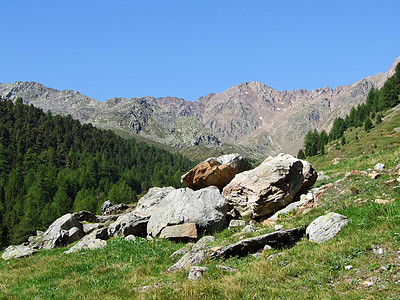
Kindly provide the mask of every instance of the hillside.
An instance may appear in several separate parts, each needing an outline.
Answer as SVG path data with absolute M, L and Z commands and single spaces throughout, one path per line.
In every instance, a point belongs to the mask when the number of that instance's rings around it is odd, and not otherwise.
M 121 238 L 111 239 L 105 248 L 66 255 L 62 253 L 66 248 L 43 251 L 32 257 L 18 260 L 0 260 L 0 294 L 4 299 L 31 298 L 56 298 L 95 299 L 101 297 L 112 299 L 331 299 L 396 299 L 400 292 L 400 261 L 398 252 L 400 248 L 399 230 L 400 200 L 399 145 L 400 105 L 384 113 L 383 121 L 366 133 L 362 127 L 345 133 L 346 144 L 337 147 L 334 141 L 328 145 L 326 154 L 311 157 L 315 168 L 320 174 L 314 201 L 309 208 L 282 215 L 277 221 L 284 229 L 308 225 L 317 217 L 330 212 L 340 213 L 348 218 L 349 222 L 333 239 L 321 244 L 316 244 L 304 238 L 291 248 L 264 250 L 261 254 L 215 260 L 209 259 L 201 264 L 208 267 L 200 280 L 187 280 L 188 270 L 180 270 L 169 273 L 164 272 L 179 258 L 169 256 L 186 245 L 166 240 L 138 238 L 134 241 L 128 241 Z M 243 230 L 244 226 L 229 228 L 214 235 L 217 239 L 211 243 L 213 247 L 223 246 L 253 236 L 275 231 L 270 227 L 263 227 L 261 223 L 255 223 L 253 230 Z M 384 163 L 386 168 L 373 172 L 369 171 L 378 163 Z M 220 264 L 233 269 L 221 269 Z
M 180 187 L 180 174 L 190 169 L 193 163 L 179 154 L 174 155 L 164 150 L 131 139 L 125 140 L 112 132 L 101 130 L 87 124 L 82 125 L 70 116 L 53 116 L 49 113 L 44 113 L 41 109 L 25 105 L 19 99 L 14 103 L 10 100 L 0 99 L 0 248 L 10 244 L 23 241 L 37 230 L 43 230 L 58 217 L 68 212 L 83 210 L 98 211 L 105 200 L 109 200 L 115 203 L 129 203 L 136 202 L 142 193 L 147 191 L 150 187 L 162 185 Z
M 0 96 L 14 100 L 22 96 L 24 103 L 32 104 L 45 110 L 50 110 L 55 114 L 68 114 L 84 123 L 91 123 L 97 127 L 117 130 L 140 136 L 152 141 L 169 145 L 190 156 L 191 152 L 185 149 L 201 146 L 213 152 L 227 152 L 234 150 L 256 159 L 261 159 L 270 154 L 284 152 L 295 154 L 302 145 L 302 140 L 307 131 L 314 128 L 329 130 L 335 118 L 346 115 L 351 107 L 363 102 L 371 88 L 379 89 L 394 72 L 394 66 L 389 71 L 362 79 L 351 85 L 341 86 L 334 89 L 327 87 L 310 91 L 301 89 L 294 91 L 278 91 L 260 82 L 254 81 L 237 85 L 217 94 L 212 93 L 193 102 L 188 102 L 183 99 L 171 97 L 159 98 L 149 97 L 125 99 L 121 98 L 111 98 L 104 103 L 95 100 L 71 90 L 58 91 L 34 82 L 17 82 L 10 84 L 0 84 Z M 393 66 L 400 62 L 398 57 Z

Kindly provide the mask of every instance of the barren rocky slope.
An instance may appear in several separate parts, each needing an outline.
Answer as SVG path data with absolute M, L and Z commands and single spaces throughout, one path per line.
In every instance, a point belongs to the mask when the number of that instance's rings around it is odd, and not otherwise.
M 100 102 L 71 90 L 58 91 L 34 82 L 17 82 L 10 84 L 0 84 L 0 96 L 14 100 L 21 96 L 24 102 L 60 114 L 69 114 L 83 122 L 89 122 L 98 127 L 124 130 L 166 144 L 182 148 L 200 145 L 222 151 L 226 147 L 240 147 L 240 151 L 256 158 L 279 152 L 296 153 L 301 146 L 305 133 L 312 128 L 329 129 L 336 117 L 346 115 L 352 106 L 364 101 L 371 87 L 380 88 L 394 72 L 394 67 L 400 60 L 400 56 L 389 71 L 365 78 L 351 85 L 341 86 L 334 89 L 327 87 L 310 91 L 301 89 L 294 91 L 278 91 L 260 82 L 255 81 L 240 84 L 217 94 L 211 94 L 200 98 L 195 102 L 190 102 L 183 99 L 171 97 L 159 98 L 148 97 L 127 99 L 123 98 L 113 98 L 104 102 Z

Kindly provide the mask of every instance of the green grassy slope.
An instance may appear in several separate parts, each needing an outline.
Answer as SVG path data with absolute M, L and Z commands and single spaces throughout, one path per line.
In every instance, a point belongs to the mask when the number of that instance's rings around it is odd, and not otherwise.
M 398 299 L 400 294 L 400 193 L 399 170 L 395 169 L 400 159 L 399 143 L 400 111 L 398 107 L 386 113 L 385 119 L 368 133 L 359 128 L 344 134 L 348 144 L 336 148 L 335 144 L 330 145 L 326 155 L 313 157 L 312 162 L 317 171 L 324 171 L 330 178 L 317 184 L 331 183 L 326 191 L 319 196 L 314 208 L 306 213 L 293 213 L 282 218 L 278 223 L 287 228 L 306 225 L 319 216 L 328 212 L 336 212 L 346 216 L 351 220 L 334 239 L 319 245 L 304 239 L 290 249 L 268 250 L 259 258 L 249 256 L 242 258 L 232 258 L 225 261 L 208 261 L 204 263 L 210 267 L 201 281 L 188 281 L 186 270 L 166 274 L 165 270 L 179 258 L 168 258 L 171 253 L 183 246 L 169 241 L 137 239 L 134 243 L 115 238 L 103 249 L 68 255 L 61 254 L 65 249 L 43 251 L 30 258 L 6 261 L 0 260 L 0 299 L 96 299 L 100 298 L 109 299 Z M 375 180 L 359 172 L 354 172 L 343 180 L 336 182 L 352 170 L 367 170 L 379 162 L 384 163 L 387 169 Z M 239 229 L 227 229 L 217 235 L 216 245 L 222 245 L 238 240 L 239 236 L 231 237 Z M 229 273 L 215 267 L 220 264 L 236 268 L 237 272 Z M 258 224 L 259 234 L 273 230 Z M 268 260 L 269 255 L 284 252 L 280 256 Z M 386 204 L 377 204 L 376 199 L 386 200 Z M 335 158 L 340 158 L 339 164 L 331 164 Z M 148 285 L 152 287 L 148 289 L 139 288 Z

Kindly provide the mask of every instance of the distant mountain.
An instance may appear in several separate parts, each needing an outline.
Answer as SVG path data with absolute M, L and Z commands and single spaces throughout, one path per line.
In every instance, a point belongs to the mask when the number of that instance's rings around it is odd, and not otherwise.
M 220 151 L 239 151 L 251 157 L 258 158 L 279 152 L 295 154 L 302 145 L 304 135 L 312 128 L 329 130 L 336 117 L 346 115 L 354 105 L 364 102 L 368 93 L 371 88 L 380 88 L 388 78 L 394 74 L 394 68 L 400 61 L 400 56 L 388 72 L 364 78 L 351 85 L 340 86 L 334 89 L 327 87 L 310 91 L 302 89 L 294 91 L 278 91 L 260 82 L 255 81 L 240 84 L 217 94 L 211 94 L 200 98 L 195 102 L 190 102 L 180 98 L 171 97 L 159 98 L 148 97 L 127 99 L 123 98 L 113 98 L 104 102 L 100 102 L 71 90 L 58 91 L 34 82 L 17 82 L 10 84 L 0 84 L 0 96 L 14 100 L 21 96 L 24 102 L 61 115 L 70 114 L 84 123 L 91 123 L 98 127 L 116 129 L 142 136 L 151 140 L 181 148 L 185 148 L 200 145 Z

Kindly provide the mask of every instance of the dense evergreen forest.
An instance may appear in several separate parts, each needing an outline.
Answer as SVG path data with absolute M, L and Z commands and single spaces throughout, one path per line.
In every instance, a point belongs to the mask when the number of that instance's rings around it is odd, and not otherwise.
M 346 141 L 343 135 L 347 129 L 363 126 L 364 130 L 368 132 L 374 125 L 373 121 L 377 124 L 382 121 L 382 112 L 399 104 L 400 104 L 400 62 L 396 67 L 396 71 L 394 75 L 387 80 L 382 88 L 379 90 L 372 88 L 367 97 L 366 102 L 351 109 L 349 114 L 344 119 L 340 117 L 335 119 L 333 126 L 329 134 L 324 130 L 320 133 L 315 129 L 308 132 L 305 137 L 304 142 L 304 149 L 299 150 L 297 157 L 301 159 L 319 154 L 324 154 L 324 147 L 329 141 L 340 140 L 340 144 L 345 144 Z
M 73 119 L 70 115 L 63 117 L 59 115 L 54 116 L 49 112 L 45 113 L 40 109 L 22 104 L 22 99 L 18 99 L 15 104 L 10 100 L 0 99 L 0 249 L 6 245 L 20 243 L 37 230 L 43 230 L 58 217 L 69 212 L 84 210 L 97 212 L 104 201 L 109 200 L 114 203 L 131 203 L 137 201 L 139 196 L 153 186 L 180 186 L 180 176 L 193 166 L 192 162 L 180 155 L 174 155 L 166 151 L 131 140 L 125 140 L 110 131 L 106 131 L 95 128 L 90 124 L 81 125 L 79 121 Z

